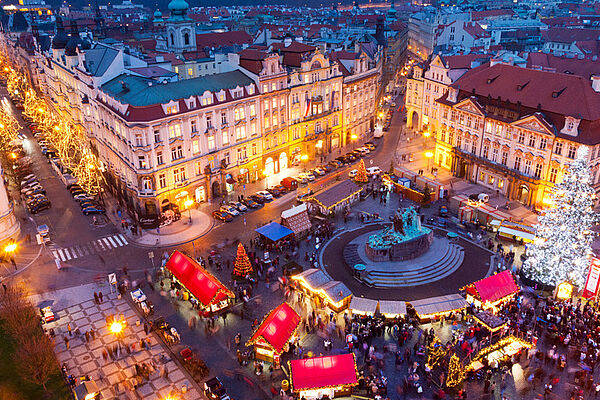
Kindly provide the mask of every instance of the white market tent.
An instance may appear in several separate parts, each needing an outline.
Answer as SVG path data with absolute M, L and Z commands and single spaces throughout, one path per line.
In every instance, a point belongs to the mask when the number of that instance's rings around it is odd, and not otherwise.
M 448 314 L 452 312 L 465 309 L 468 305 L 467 301 L 459 294 L 453 294 L 442 296 L 413 301 L 409 302 L 415 310 L 419 318 L 430 318 L 439 315 Z
M 402 301 L 379 300 L 379 310 L 382 315 L 387 318 L 391 318 L 402 317 L 406 315 L 406 302 Z
M 367 315 L 374 315 L 377 309 L 378 301 L 376 300 L 369 299 L 357 297 L 352 297 L 350 304 L 350 309 L 354 314 Z

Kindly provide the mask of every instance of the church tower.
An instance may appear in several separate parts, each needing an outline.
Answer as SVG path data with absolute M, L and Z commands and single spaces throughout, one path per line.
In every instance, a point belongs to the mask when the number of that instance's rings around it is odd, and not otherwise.
M 168 48 L 173 50 L 176 54 L 180 54 L 184 52 L 196 51 L 196 38 L 194 21 L 186 15 L 189 8 L 188 3 L 184 0 L 172 0 L 168 5 L 170 12 L 170 17 L 166 22 L 167 44 Z

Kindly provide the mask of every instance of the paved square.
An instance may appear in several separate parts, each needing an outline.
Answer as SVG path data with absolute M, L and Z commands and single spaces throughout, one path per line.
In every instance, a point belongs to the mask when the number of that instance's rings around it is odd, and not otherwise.
M 160 363 L 158 355 L 163 354 L 169 361 L 170 357 L 163 344 L 151 334 L 146 336 L 141 325 L 135 326 L 140 318 L 125 300 L 116 298 L 116 294 L 105 294 L 103 302 L 100 306 L 89 300 L 77 305 L 70 306 L 66 311 L 55 312 L 59 319 L 46 325 L 47 329 L 53 328 L 56 334 L 55 349 L 59 362 L 67 365 L 69 373 L 76 377 L 88 375 L 95 380 L 104 399 L 162 399 L 173 392 L 178 394 L 180 399 L 199 399 L 200 395 L 185 373 L 173 362 Z M 103 353 L 116 348 L 119 342 L 106 326 L 106 319 L 114 313 L 125 316 L 127 323 L 121 343 L 121 349 L 105 360 Z M 150 372 L 147 378 L 134 389 L 136 371 L 135 367 L 136 363 L 140 366 L 144 363 L 149 367 Z M 140 349 L 140 340 L 150 339 L 151 349 Z M 86 341 L 85 333 L 95 330 L 96 338 Z M 68 335 L 67 324 L 71 325 L 73 336 Z M 184 384 L 188 391 L 184 394 L 180 393 Z M 167 378 L 164 377 L 164 370 L 168 370 Z M 67 348 L 64 338 L 69 339 Z M 77 328 L 81 334 L 76 335 Z M 125 345 L 129 345 L 129 352 Z

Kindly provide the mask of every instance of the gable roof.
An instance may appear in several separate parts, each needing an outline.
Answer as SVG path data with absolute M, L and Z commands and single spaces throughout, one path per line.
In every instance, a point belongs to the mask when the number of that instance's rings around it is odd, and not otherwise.
M 304 359 L 294 360 L 290 361 L 290 374 L 293 390 L 296 392 L 305 390 L 346 385 L 353 386 L 358 384 L 357 375 L 358 373 L 353 352 L 344 354 Z
M 562 43 L 573 43 L 579 41 L 598 40 L 600 36 L 600 31 L 593 29 L 580 29 L 582 28 L 573 29 L 561 27 L 552 27 L 542 32 L 542 38 L 546 41 Z
M 118 51 L 110 47 L 98 45 L 94 48 L 85 51 L 84 66 L 87 72 L 93 76 L 100 77 L 104 75 L 119 53 Z
M 196 42 L 198 50 L 202 50 L 205 48 L 213 48 L 230 47 L 236 45 L 251 44 L 253 41 L 251 35 L 244 31 L 229 31 L 231 32 L 212 33 L 196 34 Z
M 274 349 L 276 353 L 282 353 L 286 344 L 294 333 L 299 325 L 301 318 L 297 312 L 286 302 L 284 302 L 269 313 L 267 315 L 246 344 L 248 346 L 258 343 L 265 343 L 269 345 Z
M 467 291 L 474 295 L 473 290 L 474 288 L 477 295 L 483 303 L 488 302 L 492 303 L 505 297 L 519 292 L 519 290 L 510 271 L 506 270 L 500 273 L 490 276 L 474 283 L 467 288 Z
M 465 31 L 467 33 L 476 39 L 485 38 L 491 37 L 491 35 L 486 31 L 477 23 L 465 23 L 463 28 Z

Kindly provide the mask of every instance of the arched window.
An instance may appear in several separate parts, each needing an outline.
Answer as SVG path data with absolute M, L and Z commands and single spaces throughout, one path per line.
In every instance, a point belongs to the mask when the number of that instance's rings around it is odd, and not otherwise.
M 189 45 L 190 43 L 190 38 L 189 33 L 186 32 L 184 35 L 184 41 L 185 45 Z
M 171 45 L 174 45 L 174 36 L 171 32 L 170 37 L 171 41 Z

